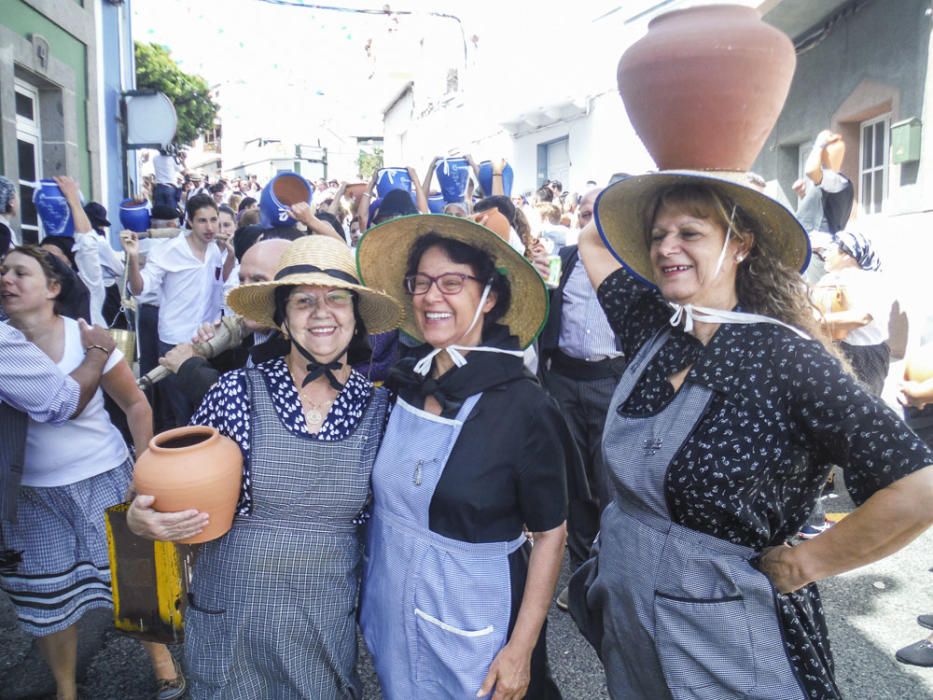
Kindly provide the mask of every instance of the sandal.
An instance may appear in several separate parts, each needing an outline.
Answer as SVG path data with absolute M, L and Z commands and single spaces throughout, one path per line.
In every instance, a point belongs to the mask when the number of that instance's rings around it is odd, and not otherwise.
M 186 679 L 178 662 L 173 657 L 173 661 L 177 676 L 173 679 L 157 679 L 157 689 L 156 700 L 175 700 L 182 697 L 185 694 L 187 685 Z

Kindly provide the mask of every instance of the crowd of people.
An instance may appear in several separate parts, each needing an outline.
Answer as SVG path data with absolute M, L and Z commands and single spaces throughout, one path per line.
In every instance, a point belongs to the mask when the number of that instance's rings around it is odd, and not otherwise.
M 839 171 L 837 138 L 827 132 L 817 137 L 796 215 L 764 193 L 758 178 L 661 171 L 569 193 L 555 180 L 524 196 L 509 193 L 499 161 L 484 192 L 475 161 L 464 196 L 431 213 L 436 158 L 423 178 L 407 167 L 411 187 L 379 192 L 379 171 L 366 183 L 317 180 L 307 201 L 289 202 L 286 221 L 263 222 L 261 185 L 252 177 L 209 182 L 166 149 L 156 156 L 143 194 L 151 200 L 152 231 L 120 231 L 121 256 L 107 244 L 108 213 L 98 203 L 82 203 L 73 179 L 57 178 L 74 218 L 75 236 L 16 247 L 7 232 L 17 213 L 16 189 L 0 177 L 0 334 L 5 352 L 0 360 L 0 582 L 25 630 L 39 639 L 62 698 L 75 698 L 75 622 L 89 609 L 112 604 L 103 509 L 126 499 L 133 462 L 156 432 L 188 424 L 208 426 L 237 442 L 244 459 L 237 515 L 228 534 L 198 547 L 185 614 L 184 664 L 178 665 L 164 645 L 148 644 L 161 698 L 360 698 L 356 639 L 360 627 L 385 698 L 560 698 L 548 661 L 545 620 L 552 601 L 569 612 L 602 661 L 613 698 L 755 697 L 838 698 L 818 581 L 877 560 L 905 546 L 933 522 L 933 380 L 902 384 L 903 417 L 879 399 L 891 358 L 887 343 L 891 300 L 878 292 L 880 260 L 869 239 L 850 226 L 851 184 Z M 210 517 L 199 511 L 160 512 L 152 494 L 131 494 L 128 525 L 140 537 L 173 543 L 201 533 Z M 857 509 L 831 528 L 822 509 L 836 466 Z M 203 349 L 226 317 L 238 325 L 237 341 L 210 359 Z M 139 357 L 123 357 L 105 327 L 135 329 Z M 933 666 L 933 643 L 926 639 L 898 653 L 904 662 Z M 164 366 L 170 376 L 141 392 L 130 367 L 136 359 L 138 376 Z M 555 590 L 566 548 L 572 573 L 569 588 Z

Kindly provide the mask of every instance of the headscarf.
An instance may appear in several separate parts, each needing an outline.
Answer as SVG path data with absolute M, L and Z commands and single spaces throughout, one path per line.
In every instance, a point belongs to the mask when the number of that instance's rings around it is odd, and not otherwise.
M 16 194 L 16 188 L 13 182 L 2 176 L 0 176 L 0 215 L 5 213 L 10 203 Z
M 841 251 L 853 257 L 863 270 L 876 271 L 880 269 L 881 265 L 880 259 L 874 251 L 871 242 L 864 234 L 855 231 L 843 230 L 835 233 L 835 241 Z

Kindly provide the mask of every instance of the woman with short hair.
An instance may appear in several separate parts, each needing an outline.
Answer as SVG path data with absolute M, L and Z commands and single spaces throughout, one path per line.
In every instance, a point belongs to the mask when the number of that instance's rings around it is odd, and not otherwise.
M 360 515 L 368 501 L 370 474 L 385 424 L 388 396 L 350 366 L 368 356 L 367 330 L 386 331 L 396 326 L 401 311 L 391 297 L 360 285 L 348 247 L 326 236 L 306 236 L 292 242 L 281 258 L 274 280 L 240 286 L 229 294 L 228 303 L 236 313 L 264 327 L 277 327 L 290 342 L 287 355 L 222 375 L 191 419 L 193 424 L 210 426 L 239 443 L 244 459 L 241 497 L 232 529 L 221 538 L 201 545 L 195 562 L 186 615 L 185 659 L 193 698 L 358 698 L 362 692 L 356 670 L 356 614 L 362 546 L 359 531 Z M 203 529 L 209 514 L 195 511 L 156 513 L 151 495 L 140 494 L 129 509 L 128 522 L 133 532 L 152 539 L 173 541 L 189 538 Z
M 558 577 L 566 533 L 566 470 L 579 456 L 559 409 L 523 366 L 523 349 L 533 342 L 545 321 L 548 295 L 536 270 L 494 232 L 467 219 L 441 215 L 423 215 L 396 219 L 370 230 L 358 244 L 358 265 L 365 283 L 389 291 L 408 312 L 401 329 L 419 343 L 399 361 L 387 384 L 398 392 L 373 473 L 373 505 L 360 622 L 386 698 L 487 696 L 495 691 L 497 698 L 560 698 L 547 666 L 545 620 Z M 524 533 L 533 532 L 533 547 Z

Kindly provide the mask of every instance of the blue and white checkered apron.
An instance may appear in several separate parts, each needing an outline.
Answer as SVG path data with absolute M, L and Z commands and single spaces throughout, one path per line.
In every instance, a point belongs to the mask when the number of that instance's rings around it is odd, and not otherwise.
M 359 425 L 346 440 L 330 442 L 297 436 L 286 430 L 273 405 L 273 400 L 259 370 L 247 370 L 252 427 L 251 464 L 253 511 L 249 516 L 238 516 L 226 536 L 203 545 L 196 560 L 186 621 L 185 660 L 192 698 L 292 699 L 360 698 L 361 690 L 355 667 L 357 653 L 356 619 L 361 543 L 354 520 L 367 502 L 370 476 L 385 419 L 387 403 L 385 390 L 377 390 Z
M 62 631 L 75 624 L 87 610 L 112 607 L 111 579 L 104 510 L 124 500 L 132 475 L 132 461 L 128 459 L 118 467 L 72 484 L 54 487 L 20 487 L 17 496 L 17 522 L 0 521 L 0 549 L 23 551 L 22 560 L 14 573 L 0 576 L 0 588 L 7 594 L 14 605 L 19 623 L 24 630 L 34 636 L 43 636 Z
M 611 697 L 687 700 L 746 698 L 795 700 L 806 698 L 785 651 L 772 583 L 749 562 L 758 554 L 754 550 L 671 523 L 665 497 L 665 479 L 668 466 L 705 411 L 713 392 L 707 388 L 685 382 L 671 403 L 657 415 L 642 417 L 620 415 L 619 410 L 632 391 L 645 367 L 663 345 L 670 331 L 664 331 L 643 346 L 624 373 L 610 405 L 602 443 L 614 500 L 602 513 L 595 576 L 586 592 L 586 605 L 602 625 L 602 639 L 598 647 L 606 672 Z M 588 574 L 583 566 L 571 586 Z
M 392 413 L 373 472 L 374 511 L 369 530 L 362 598 L 361 624 L 385 697 L 390 700 L 474 698 L 495 656 L 506 643 L 511 610 L 511 587 L 509 556 L 526 541 L 523 536 L 511 542 L 467 543 L 439 535 L 429 530 L 429 508 L 436 487 L 465 420 L 482 394 L 476 394 L 465 401 L 454 420 L 438 417 L 415 408 L 399 399 Z

